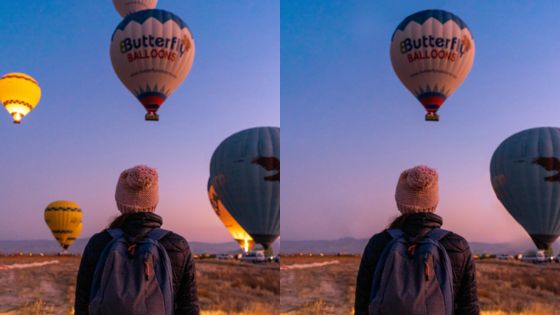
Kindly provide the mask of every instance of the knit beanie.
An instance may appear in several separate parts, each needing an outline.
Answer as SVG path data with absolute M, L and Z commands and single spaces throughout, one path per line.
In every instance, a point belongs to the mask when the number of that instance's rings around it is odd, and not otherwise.
M 402 172 L 399 178 L 396 188 L 395 199 L 399 210 L 402 214 L 424 212 L 434 212 L 438 204 L 439 199 L 438 178 L 438 174 L 436 170 L 424 165 L 420 165 Z
M 139 165 L 122 172 L 120 176 L 116 187 L 115 198 L 118 208 L 121 213 L 150 212 L 154 212 L 159 200 L 158 178 L 158 174 L 156 169 L 143 165 Z

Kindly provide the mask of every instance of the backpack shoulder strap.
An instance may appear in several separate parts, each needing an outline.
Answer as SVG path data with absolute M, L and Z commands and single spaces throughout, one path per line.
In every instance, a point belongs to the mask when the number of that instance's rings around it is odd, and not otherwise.
M 429 232 L 426 236 L 428 238 L 434 241 L 439 241 L 449 234 L 450 232 L 444 229 L 439 228 L 435 228 Z
M 393 239 L 397 239 L 402 237 L 404 234 L 404 232 L 402 230 L 398 229 L 387 229 L 387 231 Z
M 149 232 L 146 236 L 154 241 L 158 241 L 160 240 L 168 234 L 170 233 L 170 231 L 163 229 L 159 228 L 155 228 Z
M 122 237 L 124 234 L 123 230 L 119 228 L 115 228 L 113 229 L 108 229 L 107 231 L 113 239 L 116 239 Z

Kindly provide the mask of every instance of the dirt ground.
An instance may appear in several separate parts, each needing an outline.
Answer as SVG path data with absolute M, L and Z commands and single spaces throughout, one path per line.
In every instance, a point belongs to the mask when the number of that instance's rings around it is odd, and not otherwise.
M 278 313 L 279 303 L 279 264 L 254 265 L 235 261 L 208 260 L 196 260 L 197 276 L 200 303 L 204 314 L 212 315 L 233 314 L 247 315 L 258 314 L 273 314 Z M 76 274 L 78 270 L 80 257 L 62 257 L 58 256 L 44 257 L 0 257 L 0 266 L 5 265 L 38 263 L 56 260 L 59 263 L 23 269 L 0 270 L 0 314 L 10 315 L 57 314 L 72 314 L 72 307 L 74 299 Z
M 242 314 L 246 315 L 275 314 L 297 315 L 302 314 L 353 314 L 353 308 L 355 279 L 360 257 L 282 257 L 283 270 L 279 271 L 279 264 L 253 265 L 233 261 L 197 260 L 197 277 L 199 284 L 199 296 L 204 315 Z M 516 261 L 477 260 L 477 280 L 479 284 L 479 296 L 483 313 L 487 315 L 530 315 L 559 314 L 560 304 L 560 281 L 556 281 L 560 275 L 560 264 L 535 265 Z M 0 265 L 37 263 L 56 260 L 60 263 L 24 269 L 0 270 L 0 314 L 26 314 L 71 314 L 76 274 L 80 257 L 55 257 L 0 257 Z M 308 269 L 308 264 L 316 264 Z
M 553 264 L 537 265 L 515 261 L 483 260 L 476 261 L 479 298 L 483 314 L 501 315 L 512 314 L 518 315 L 525 314 L 543 315 L 560 314 L 560 281 L 556 281 L 560 276 L 560 264 Z M 281 285 L 280 310 L 282 314 L 296 315 L 303 314 L 353 314 L 353 308 L 355 289 L 355 280 L 359 264 L 360 257 L 316 257 L 284 256 L 282 262 L 284 266 L 312 264 L 330 262 L 332 264 L 316 267 L 281 271 Z

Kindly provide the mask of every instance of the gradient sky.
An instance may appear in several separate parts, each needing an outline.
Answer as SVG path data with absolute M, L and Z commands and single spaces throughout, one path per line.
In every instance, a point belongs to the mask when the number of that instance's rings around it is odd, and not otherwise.
M 494 195 L 489 178 L 490 158 L 496 147 L 511 134 L 528 128 L 546 126 L 560 126 L 560 65 L 557 14 L 560 10 L 560 3 L 551 1 L 528 2 L 460 1 L 310 1 L 283 0 L 281 7 L 281 98 L 283 167 L 282 202 L 282 239 L 334 239 L 347 236 L 365 238 L 384 228 L 398 213 L 394 199 L 395 186 L 401 170 L 420 164 L 431 165 L 439 170 L 441 200 L 437 212 L 444 217 L 444 227 L 455 231 L 472 241 L 507 242 L 529 239 L 524 231 L 508 214 Z M 447 101 L 440 111 L 440 123 L 424 122 L 424 109 L 401 83 L 393 71 L 389 56 L 390 38 L 397 25 L 407 16 L 417 11 L 434 8 L 448 10 L 462 18 L 470 28 L 476 44 L 476 53 L 473 68 L 464 83 Z
M 277 1 L 252 1 L 160 0 L 157 8 L 170 10 L 186 21 L 193 33 L 196 45 L 195 61 L 189 76 L 162 107 L 158 124 L 144 121 L 144 110 L 133 96 L 121 83 L 113 71 L 109 56 L 110 36 L 121 19 L 110 1 L 53 1 L 20 0 L 0 2 L 0 11 L 2 47 L 0 51 L 0 72 L 25 72 L 36 78 L 42 87 L 43 97 L 37 108 L 18 125 L 13 125 L 7 111 L 0 115 L 0 137 L 3 149 L 0 153 L 0 239 L 46 239 L 52 237 L 43 219 L 43 210 L 51 200 L 68 199 L 78 202 L 84 210 L 84 226 L 82 237 L 88 237 L 103 228 L 118 214 L 114 199 L 115 186 L 121 170 L 143 163 L 156 167 L 160 176 L 160 202 L 157 212 L 164 217 L 164 227 L 176 231 L 192 241 L 220 242 L 232 240 L 228 233 L 212 210 L 206 192 L 210 157 L 219 143 L 234 132 L 256 126 L 280 126 L 280 56 L 279 5 Z

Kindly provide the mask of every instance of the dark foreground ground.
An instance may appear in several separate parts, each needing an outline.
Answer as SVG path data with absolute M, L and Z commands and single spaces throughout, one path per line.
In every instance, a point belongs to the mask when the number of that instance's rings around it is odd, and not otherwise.
M 479 285 L 479 296 L 482 308 L 482 314 L 493 315 L 520 314 L 545 315 L 560 314 L 560 264 L 535 265 L 516 261 L 486 260 L 478 260 L 476 264 L 477 268 L 477 278 Z M 353 314 L 353 307 L 355 287 L 355 279 L 359 263 L 361 257 L 282 257 L 283 267 L 296 265 L 303 269 L 281 270 L 281 288 L 280 309 L 283 314 Z M 328 265 L 305 268 L 310 264 L 324 263 L 332 262 Z
M 204 315 L 239 314 L 251 315 L 264 314 L 352 314 L 355 279 L 360 257 L 282 257 L 283 267 L 296 266 L 301 269 L 285 269 L 279 272 L 278 264 L 254 265 L 233 261 L 197 260 L 197 275 L 199 283 L 199 293 Z M 56 257 L 0 257 L 0 314 L 71 314 L 74 292 L 75 279 L 80 257 Z M 560 264 L 535 265 L 516 261 L 478 260 L 477 267 L 480 299 L 484 315 L 522 314 L 547 315 L 560 313 Z M 23 269 L 2 270 L 1 265 L 39 263 L 58 259 L 59 264 L 54 264 Z
M 78 270 L 80 257 L 0 257 L 0 314 L 20 314 L 24 315 L 45 314 L 72 314 L 76 274 Z M 235 261 L 208 260 L 196 260 L 197 274 L 197 280 L 199 284 L 199 296 L 204 314 L 210 315 L 233 314 L 255 315 L 260 314 L 273 314 L 278 313 L 279 305 L 279 264 L 252 265 Z M 2 265 L 24 264 L 48 262 L 58 259 L 59 263 L 20 269 L 2 269 Z

